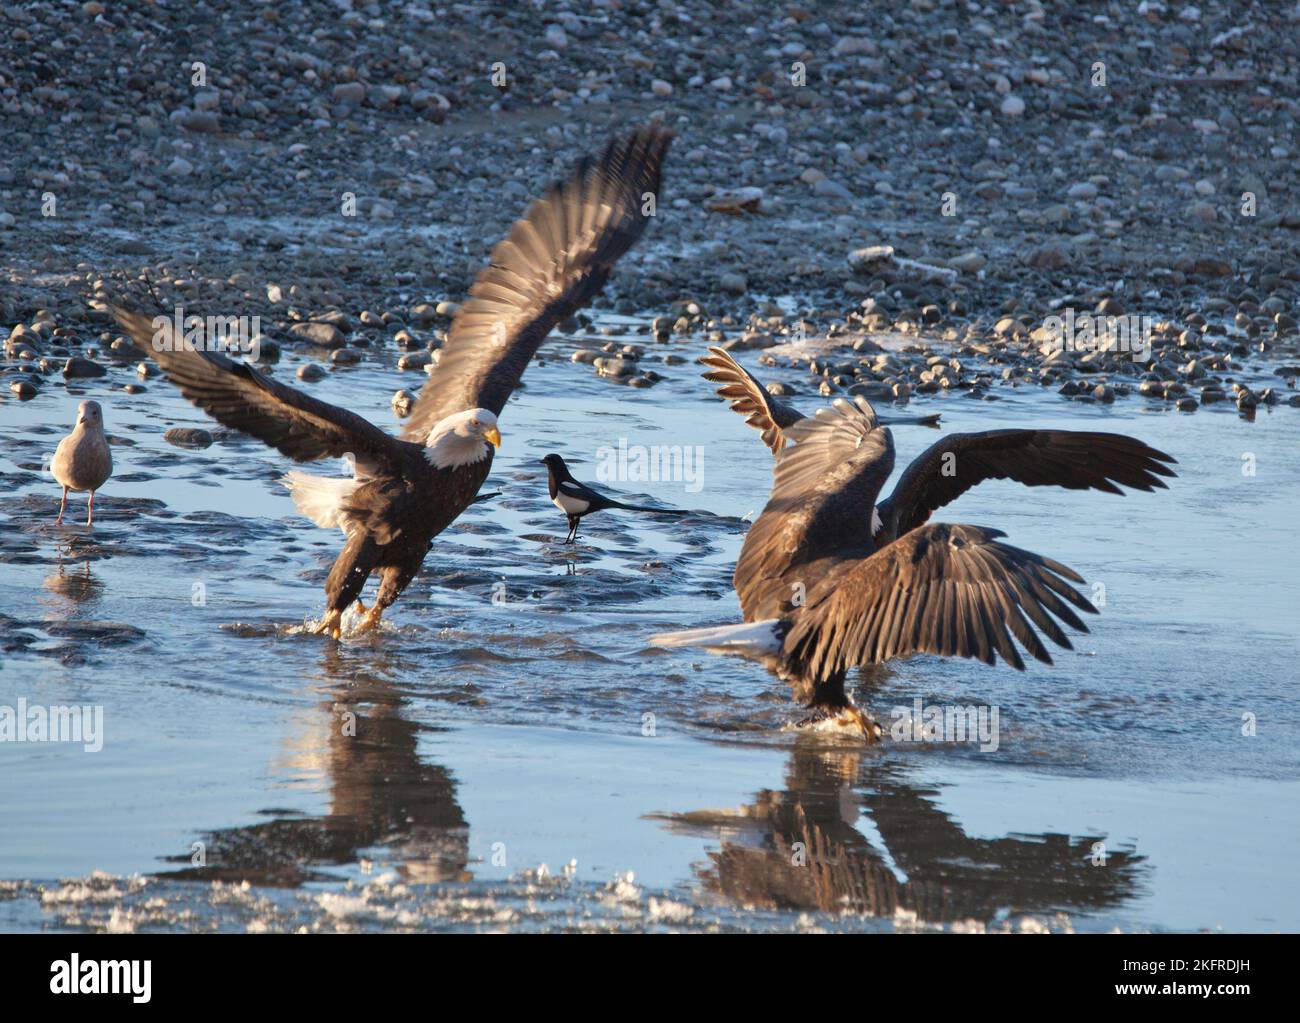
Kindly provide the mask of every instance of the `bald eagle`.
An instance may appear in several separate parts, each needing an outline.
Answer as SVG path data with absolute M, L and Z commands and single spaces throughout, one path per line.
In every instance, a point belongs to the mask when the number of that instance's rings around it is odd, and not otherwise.
M 339 638 L 343 612 L 359 598 L 372 572 L 381 578 L 377 597 L 361 623 L 362 630 L 377 629 L 382 615 L 415 577 L 434 538 L 474 501 L 501 442 L 498 419 L 530 360 L 550 331 L 600 293 L 615 263 L 644 232 L 671 135 L 655 123 L 612 141 L 599 159 L 582 161 L 567 179 L 550 188 L 500 242 L 454 318 L 447 341 L 399 439 L 351 411 L 323 402 L 218 352 L 187 347 L 168 318 L 110 307 L 122 327 L 194 404 L 225 425 L 256 438 L 300 463 L 350 454 L 354 460 L 353 478 L 328 478 L 292 471 L 285 479 L 298 509 L 320 526 L 341 528 L 347 539 L 326 580 L 327 610 L 317 630 Z
M 1026 667 L 1012 636 L 1038 661 L 1053 663 L 1035 627 L 1066 650 L 1072 645 L 1056 619 L 1087 632 L 1075 609 L 1096 614 L 1096 608 L 1070 584 L 1084 580 L 1063 563 L 1002 543 L 1003 531 L 979 526 L 928 522 L 932 513 L 986 479 L 1010 479 L 1029 486 L 1050 485 L 1123 494 L 1120 485 L 1143 491 L 1165 487 L 1173 458 L 1133 438 L 1109 433 L 1014 429 L 950 435 L 932 445 L 907 467 L 887 500 L 879 497 L 895 466 L 892 434 L 865 399 L 839 400 L 807 419 L 785 404 L 775 416 L 764 388 L 750 373 L 714 361 L 706 377 L 724 385 L 718 392 L 757 429 L 776 456 L 771 497 L 746 537 L 733 577 L 745 624 L 661 634 L 651 640 L 661 646 L 694 646 L 758 658 L 791 683 L 796 698 L 811 711 L 808 721 L 829 719 L 877 737 L 879 728 L 853 704 L 844 684 L 848 669 L 925 653 L 978 659 L 992 666 L 999 657 L 1019 671 Z

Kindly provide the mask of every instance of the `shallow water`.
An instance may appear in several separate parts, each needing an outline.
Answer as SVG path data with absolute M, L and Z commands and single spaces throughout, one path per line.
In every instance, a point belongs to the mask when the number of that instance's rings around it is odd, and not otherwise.
M 501 490 L 444 532 L 382 634 L 332 643 L 303 630 L 322 613 L 321 585 L 341 538 L 298 518 L 277 480 L 289 463 L 255 442 L 221 431 L 206 451 L 179 450 L 161 440 L 170 425 L 215 427 L 157 376 L 132 397 L 102 381 L 49 387 L 31 403 L 0 400 L 6 491 L 0 502 L 0 704 L 102 706 L 105 742 L 95 754 L 71 744 L 0 743 L 0 927 L 7 929 L 836 929 L 1300 929 L 1293 860 L 1300 836 L 1300 723 L 1297 719 L 1297 410 L 1280 406 L 1246 422 L 1227 403 L 1184 416 L 1134 399 L 1086 407 L 1031 388 L 995 388 L 996 402 L 923 395 L 908 411 L 942 411 L 945 432 L 1028 425 L 1129 432 L 1179 459 L 1171 490 L 1122 498 L 985 483 L 936 516 L 1004 529 L 1010 542 L 1061 560 L 1104 589 L 1104 608 L 1072 651 L 1024 672 L 921 657 L 861 683 L 856 695 L 887 726 L 914 703 L 998 707 L 998 745 L 888 742 L 875 748 L 783 728 L 799 716 L 784 687 L 750 663 L 646 646 L 653 631 L 739 620 L 729 580 L 748 516 L 765 503 L 771 463 L 756 434 L 718 401 L 693 364 L 654 367 L 668 379 L 648 391 L 619 387 L 568 361 L 573 339 L 553 338 L 501 420 L 505 442 L 486 490 Z M 609 490 L 698 511 L 676 519 L 608 512 L 585 520 L 578 548 L 560 547 L 565 521 L 548 501 L 540 456 L 559 450 L 580 477 L 595 483 L 600 447 L 627 444 L 700 445 L 703 483 L 612 481 Z M 95 532 L 53 525 L 59 490 L 41 469 L 84 396 L 104 402 L 116 473 L 97 500 Z M 399 385 L 417 389 L 424 375 L 396 373 L 394 352 L 377 352 L 362 365 L 333 371 L 310 390 L 396 428 L 388 400 Z M 895 427 L 900 465 L 940 436 L 934 430 Z M 677 340 L 661 348 L 694 359 L 702 344 Z M 745 357 L 764 379 L 801 380 Z M 289 352 L 277 372 L 288 380 L 300 357 Z M 1242 476 L 1243 454 L 1254 455 L 1258 474 Z

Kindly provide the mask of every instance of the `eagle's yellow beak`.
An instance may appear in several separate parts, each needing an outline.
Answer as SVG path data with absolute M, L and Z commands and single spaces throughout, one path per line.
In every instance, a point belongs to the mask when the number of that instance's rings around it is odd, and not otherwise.
M 498 427 L 493 426 L 484 433 L 484 438 L 494 446 L 500 448 L 502 441 Z

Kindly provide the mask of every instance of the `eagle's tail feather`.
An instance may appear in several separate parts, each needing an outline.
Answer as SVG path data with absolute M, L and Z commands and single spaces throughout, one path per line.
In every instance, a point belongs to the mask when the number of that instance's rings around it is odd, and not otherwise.
M 700 647 L 716 653 L 729 653 L 752 657 L 760 657 L 777 654 L 780 650 L 784 623 L 782 619 L 773 618 L 760 621 L 723 626 L 691 629 L 682 631 L 656 634 L 649 639 L 652 644 L 665 647 Z
M 295 505 L 299 512 L 323 528 L 338 528 L 347 531 L 342 507 L 359 486 L 359 481 L 354 479 L 319 476 L 295 470 L 286 474 L 280 481 L 290 492 Z

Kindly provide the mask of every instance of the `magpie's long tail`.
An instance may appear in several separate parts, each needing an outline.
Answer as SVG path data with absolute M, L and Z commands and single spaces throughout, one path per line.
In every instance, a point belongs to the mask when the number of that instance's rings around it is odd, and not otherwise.
M 937 413 L 911 416 L 894 416 L 886 413 L 878 415 L 878 422 L 882 425 L 890 426 L 901 425 L 919 425 L 939 428 L 941 415 Z
M 666 515 L 683 515 L 688 513 L 688 510 L 684 509 L 658 508 L 654 507 L 632 505 L 619 502 L 611 501 L 609 507 L 622 510 L 628 510 L 638 512 Z

